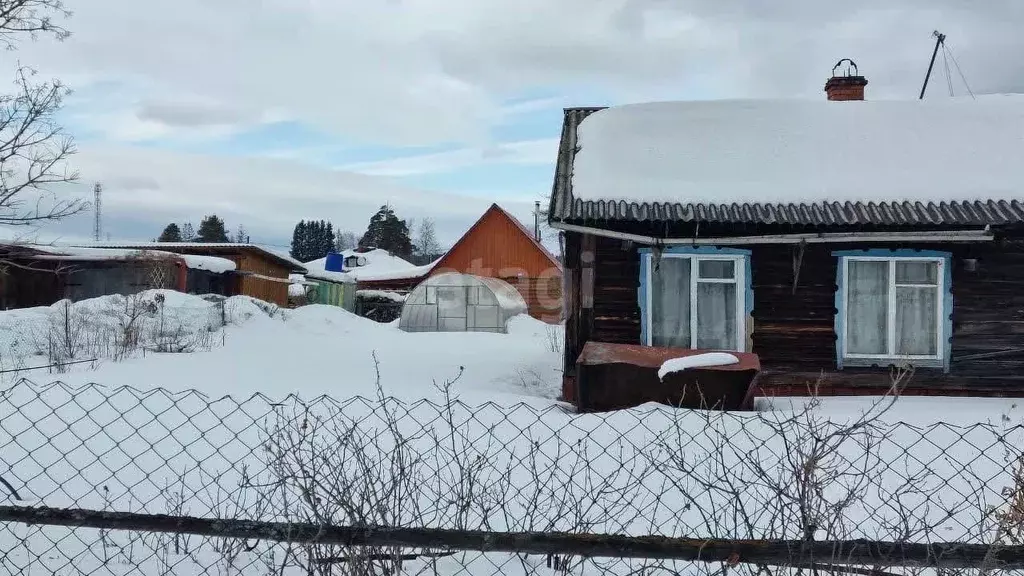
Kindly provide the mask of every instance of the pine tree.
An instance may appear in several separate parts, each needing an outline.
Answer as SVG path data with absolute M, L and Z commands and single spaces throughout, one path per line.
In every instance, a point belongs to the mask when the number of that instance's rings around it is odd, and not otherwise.
M 398 218 L 390 206 L 384 205 L 371 217 L 368 228 L 358 244 L 364 247 L 374 247 L 385 250 L 402 257 L 408 257 L 412 252 L 412 244 L 406 222 Z
M 157 240 L 157 242 L 182 242 L 182 232 L 176 223 L 170 223 L 165 228 Z
M 321 251 L 325 256 L 333 250 L 334 244 L 334 239 L 335 235 L 333 225 L 331 222 L 327 222 L 325 229 L 320 239 L 320 243 Z
M 194 242 L 196 238 L 193 226 L 192 226 L 191 222 L 186 222 L 181 228 L 181 237 L 183 242 Z
M 208 215 L 201 221 L 196 240 L 197 242 L 210 243 L 227 243 L 229 240 L 224 221 L 215 215 Z
M 304 244 L 307 228 L 306 221 L 302 220 L 294 228 L 290 254 L 293 258 L 301 262 L 305 262 L 310 261 L 305 258 Z

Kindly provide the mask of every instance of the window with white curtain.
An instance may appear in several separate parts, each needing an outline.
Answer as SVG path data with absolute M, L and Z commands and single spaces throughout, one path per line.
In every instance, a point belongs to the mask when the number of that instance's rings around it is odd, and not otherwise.
M 745 256 L 711 256 L 665 253 L 658 259 L 647 253 L 646 272 L 645 345 L 702 349 L 744 351 L 745 293 L 744 286 Z
M 843 268 L 844 341 L 843 358 L 852 360 L 899 359 L 942 360 L 944 352 L 943 341 L 944 319 L 950 311 L 944 310 L 943 283 L 945 262 L 944 258 L 888 257 L 843 257 L 840 263 Z

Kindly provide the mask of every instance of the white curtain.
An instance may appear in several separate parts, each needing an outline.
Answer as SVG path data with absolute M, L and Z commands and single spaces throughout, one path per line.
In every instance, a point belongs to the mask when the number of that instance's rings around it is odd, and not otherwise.
M 649 315 L 652 340 L 654 346 L 691 348 L 690 327 L 690 260 L 686 258 L 677 258 L 662 257 L 659 262 L 653 257 L 651 262 L 652 270 L 652 308 Z
M 855 354 L 886 354 L 888 350 L 888 321 L 888 277 L 889 263 L 884 261 L 862 261 L 850 260 L 848 264 L 848 276 L 846 280 L 848 293 L 848 305 L 846 311 L 846 323 L 847 327 L 846 344 L 847 352 Z
M 937 288 L 908 287 L 897 286 L 895 290 L 896 317 L 895 322 L 897 350 L 896 355 L 937 355 Z
M 698 283 L 697 290 L 697 339 L 696 348 L 705 349 L 732 350 L 736 348 L 736 285 L 721 283 Z

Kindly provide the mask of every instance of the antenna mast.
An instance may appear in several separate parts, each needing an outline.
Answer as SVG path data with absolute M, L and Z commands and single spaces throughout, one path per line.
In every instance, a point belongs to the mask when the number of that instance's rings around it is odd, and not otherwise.
M 936 30 L 937 31 L 933 31 L 933 35 L 936 39 L 936 41 L 923 85 L 920 92 L 919 99 L 920 101 L 924 97 L 933 68 L 939 47 L 944 44 L 946 36 Z
M 94 241 L 99 242 L 101 239 L 102 226 L 101 228 L 102 200 L 102 186 L 100 182 L 96 182 L 94 186 Z
M 540 201 L 535 201 L 535 211 L 534 236 L 535 240 L 539 241 L 541 240 L 540 223 Z

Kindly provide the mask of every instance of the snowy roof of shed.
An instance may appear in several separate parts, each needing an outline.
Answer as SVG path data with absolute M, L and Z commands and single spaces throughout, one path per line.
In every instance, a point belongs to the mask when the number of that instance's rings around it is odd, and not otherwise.
M 208 256 L 200 256 L 181 254 L 158 250 L 119 248 L 103 248 L 72 246 L 44 245 L 20 245 L 21 251 L 20 256 L 41 260 L 75 261 L 80 262 L 93 261 L 140 260 L 173 259 L 185 262 L 186 268 L 204 270 L 219 274 L 236 269 L 236 265 L 233 261 L 223 258 Z
M 670 102 L 566 110 L 551 203 L 552 220 L 633 220 L 829 224 L 1000 224 L 1024 221 L 1024 95 L 995 95 L 969 99 L 833 102 L 823 100 Z
M 123 249 L 152 250 L 170 252 L 178 254 L 205 252 L 211 254 L 228 254 L 234 252 L 255 252 L 288 268 L 293 272 L 305 272 L 305 268 L 301 262 L 280 251 L 256 244 L 236 243 L 171 242 L 143 242 L 139 243 L 125 242 L 107 242 L 79 246 L 84 248 L 111 249 Z

